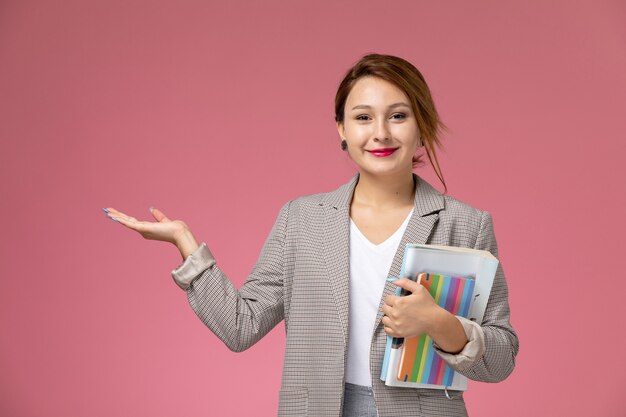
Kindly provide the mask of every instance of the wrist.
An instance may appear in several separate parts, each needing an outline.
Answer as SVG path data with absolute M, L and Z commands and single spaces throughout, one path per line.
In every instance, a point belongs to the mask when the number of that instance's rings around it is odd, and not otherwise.
M 454 354 L 458 354 L 464 347 L 468 340 L 463 326 L 459 319 L 453 314 L 442 307 L 437 305 L 437 309 L 433 316 L 428 334 L 439 349 L 447 353 Z
M 179 251 L 183 259 L 185 259 L 196 250 L 199 246 L 192 232 L 188 229 L 184 229 L 175 239 L 175 244 Z

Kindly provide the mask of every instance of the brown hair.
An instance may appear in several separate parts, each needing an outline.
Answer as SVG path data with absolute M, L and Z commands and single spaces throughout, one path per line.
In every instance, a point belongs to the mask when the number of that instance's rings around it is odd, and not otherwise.
M 337 91 L 335 99 L 335 120 L 338 124 L 344 122 L 345 103 L 349 94 L 357 80 L 366 76 L 378 77 L 395 85 L 407 95 L 416 118 L 422 141 L 427 156 L 437 176 L 447 191 L 446 184 L 437 159 L 436 148 L 442 148 L 440 137 L 441 131 L 446 129 L 438 114 L 428 86 L 424 78 L 417 68 L 407 61 L 401 58 L 389 55 L 375 54 L 369 54 L 362 57 L 353 67 L 348 70 Z M 420 164 L 422 155 L 415 155 L 413 159 L 413 168 Z

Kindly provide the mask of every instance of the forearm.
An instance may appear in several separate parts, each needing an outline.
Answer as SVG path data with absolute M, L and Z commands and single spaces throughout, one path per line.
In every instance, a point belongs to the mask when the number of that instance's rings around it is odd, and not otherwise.
M 502 267 L 499 264 L 481 326 L 484 338 L 484 353 L 477 362 L 464 368 L 462 373 L 471 379 L 486 382 L 498 382 L 503 380 L 513 371 L 515 364 L 515 359 L 519 349 L 519 340 L 510 322 L 510 311 L 508 301 L 508 291 Z
M 485 347 L 485 351 L 478 361 L 472 365 L 457 370 L 462 374 L 471 379 L 484 382 L 498 382 L 503 380 L 510 375 L 515 366 L 515 360 L 519 347 L 517 336 L 513 330 L 505 327 L 491 326 L 483 326 L 483 330 Z
M 455 354 L 460 352 L 468 341 L 463 327 L 459 320 L 455 316 L 437 305 L 428 334 L 441 350 L 450 353 Z
M 244 298 L 217 266 L 213 266 L 205 271 L 195 280 L 187 291 L 187 296 L 192 308 L 205 325 L 233 351 L 240 352 L 248 348 L 254 344 L 283 318 L 277 312 L 282 311 L 280 303 L 276 303 L 276 307 L 263 309 L 258 302 Z
M 282 288 L 272 284 L 270 280 L 262 281 L 255 273 L 258 268 L 251 274 L 241 290 L 237 290 L 232 283 L 216 264 L 213 256 L 204 242 L 198 249 L 185 258 L 184 262 L 171 273 L 178 286 L 187 291 L 188 299 L 193 309 L 201 320 L 232 350 L 238 352 L 246 349 L 255 343 L 282 319 Z M 264 285 L 269 285 L 271 289 L 265 289 Z M 261 298 L 259 292 L 266 296 Z
M 498 382 L 503 380 L 513 371 L 515 364 L 515 359 L 519 349 L 519 343 L 518 338 L 510 323 L 510 313 L 509 309 L 506 284 L 501 266 L 499 266 L 496 275 L 486 310 L 481 324 L 462 318 L 469 342 L 464 349 L 468 352 L 459 354 L 456 359 L 449 357 L 453 362 L 453 368 L 470 379 L 486 382 Z M 478 350 L 478 354 L 471 353 Z

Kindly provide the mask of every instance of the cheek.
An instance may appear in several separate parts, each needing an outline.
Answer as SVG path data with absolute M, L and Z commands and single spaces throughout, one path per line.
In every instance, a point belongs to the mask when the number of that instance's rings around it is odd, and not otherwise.
M 411 126 L 399 126 L 397 132 L 397 137 L 402 138 L 404 142 L 413 146 L 417 147 L 419 135 L 419 131 L 415 127 Z
M 369 134 L 368 131 L 368 127 L 356 124 L 347 124 L 345 128 L 345 134 L 346 139 L 353 141 L 361 141 L 367 138 Z

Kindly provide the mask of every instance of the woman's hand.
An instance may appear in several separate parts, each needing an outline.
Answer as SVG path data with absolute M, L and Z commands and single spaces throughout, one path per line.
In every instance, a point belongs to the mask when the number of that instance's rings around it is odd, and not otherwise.
M 113 208 L 109 207 L 104 209 L 108 217 L 120 223 L 126 227 L 136 231 L 146 239 L 164 241 L 176 245 L 184 259 L 198 248 L 197 242 L 186 224 L 180 220 L 171 220 L 165 216 L 166 215 L 156 208 L 149 209 L 157 222 L 144 221 L 140 221 Z
M 442 309 L 435 302 L 427 289 L 423 286 L 409 279 L 401 278 L 392 283 L 412 293 L 406 296 L 386 296 L 382 310 L 385 315 L 382 319 L 384 329 L 388 335 L 395 337 L 415 337 L 425 333 L 430 334 L 430 330 L 435 316 Z
M 455 354 L 461 351 L 468 341 L 462 324 L 454 315 L 437 305 L 427 289 L 423 286 L 411 280 L 404 278 L 396 280 L 392 283 L 412 293 L 409 295 L 400 297 L 396 296 L 386 296 L 382 310 L 385 315 L 382 319 L 385 332 L 392 337 L 400 337 L 411 338 L 427 333 L 437 345 L 444 351 Z

